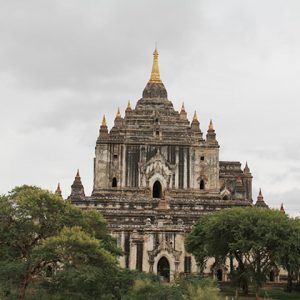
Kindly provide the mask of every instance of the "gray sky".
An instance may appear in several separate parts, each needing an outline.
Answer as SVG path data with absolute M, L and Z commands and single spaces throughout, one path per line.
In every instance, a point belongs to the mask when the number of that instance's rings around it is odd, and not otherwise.
M 206 132 L 209 120 L 213 119 L 220 147 L 220 160 L 248 161 L 253 177 L 254 201 L 260 186 L 270 207 L 279 208 L 281 201 L 288 212 L 295 216 L 300 212 L 300 122 L 299 118 L 300 108 L 300 0 L 259 0 L 155 1 L 129 0 L 125 1 L 73 0 L 30 1 L 0 0 L 0 103 L 1 107 L 0 130 L 1 145 L 0 150 L 0 193 L 5 193 L 16 185 L 31 184 L 54 190 L 60 180 L 64 197 L 68 196 L 77 168 L 79 168 L 86 193 L 90 194 L 92 189 L 94 148 L 102 116 L 105 112 L 110 128 L 119 105 L 123 114 L 129 98 L 134 106 L 149 78 L 155 41 L 158 42 L 161 77 L 177 110 L 184 101 L 190 118 L 197 109 L 202 131 Z

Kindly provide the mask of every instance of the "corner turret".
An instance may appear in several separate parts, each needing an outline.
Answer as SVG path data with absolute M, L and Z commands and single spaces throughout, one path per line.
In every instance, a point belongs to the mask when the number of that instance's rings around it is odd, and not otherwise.
M 105 140 L 109 138 L 109 136 L 106 120 L 105 115 L 103 115 L 102 123 L 100 127 L 98 141 L 103 140 Z
M 255 204 L 256 207 L 264 208 L 268 208 L 268 205 L 265 203 L 264 198 L 262 194 L 261 188 L 259 191 L 259 196 L 258 194 L 257 200 Z
M 131 103 L 129 99 L 128 102 L 127 107 L 125 111 L 126 114 L 132 112 Z
M 253 176 L 252 175 L 249 166 L 248 168 L 248 163 L 246 162 L 243 172 L 244 176 L 244 180 L 246 191 L 246 197 L 249 201 L 253 202 L 252 197 L 252 180 Z
M 85 196 L 84 188 L 82 184 L 80 175 L 79 174 L 79 170 L 77 170 L 77 174 L 76 175 L 73 183 L 71 186 L 71 195 L 68 197 L 71 198 L 73 200 L 84 200 Z
M 55 194 L 61 197 L 62 197 L 62 191 L 61 193 L 60 183 L 58 183 L 58 185 L 55 191 Z
M 180 112 L 180 119 L 185 120 L 187 119 L 187 114 L 185 110 L 184 103 L 182 103 L 182 106 Z
M 212 120 L 210 120 L 208 131 L 207 130 L 206 140 L 209 145 L 218 145 L 218 143 L 216 139 L 215 129 L 214 131 L 214 129 Z
M 118 108 L 114 122 L 114 126 L 117 127 L 121 127 L 122 125 L 122 121 L 123 121 L 120 111 L 120 109 Z

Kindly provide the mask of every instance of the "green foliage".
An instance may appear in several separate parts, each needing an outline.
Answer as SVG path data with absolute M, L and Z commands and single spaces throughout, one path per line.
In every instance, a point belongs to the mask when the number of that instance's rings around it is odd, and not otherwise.
M 260 290 L 258 296 L 259 294 L 259 299 L 263 299 L 284 300 L 299 300 L 300 298 L 300 292 L 294 291 L 291 293 L 286 292 L 283 288 L 274 287 L 274 288 L 269 287 L 265 287 Z M 231 287 L 228 285 L 223 285 L 221 289 L 221 293 L 223 297 L 224 300 L 227 295 L 229 300 L 236 299 L 235 296 L 235 292 L 236 292 L 235 288 Z M 250 285 L 249 293 L 247 297 L 245 299 L 256 299 L 255 290 Z M 244 298 L 245 297 L 241 296 L 237 298 L 240 299 L 244 299 Z
M 219 294 L 220 290 L 215 281 L 210 280 L 212 279 L 204 278 L 200 278 L 197 276 L 193 276 L 195 277 L 188 277 L 180 282 L 181 289 L 183 290 L 183 299 L 188 300 L 219 300 L 221 299 Z
M 281 252 L 277 253 L 277 259 L 281 265 L 288 273 L 288 280 L 286 289 L 289 293 L 292 291 L 293 279 L 299 278 L 300 270 L 300 254 L 299 256 L 300 250 L 300 219 L 291 219 L 290 221 L 291 225 L 283 241 Z
M 163 284 L 159 282 L 154 282 L 148 278 L 139 279 L 135 280 L 133 286 L 129 292 L 124 298 L 124 300 L 142 300 L 147 299 L 166 300 L 207 300 L 217 300 L 221 299 L 219 296 L 219 289 L 216 284 L 216 283 L 209 279 L 204 279 L 197 277 L 190 277 L 176 280 L 175 284 Z
M 237 286 L 242 285 L 245 293 L 247 292 L 249 281 L 253 280 L 258 290 L 266 279 L 267 274 L 273 266 L 281 264 L 283 253 L 290 253 L 289 260 L 299 267 L 298 260 L 299 242 L 300 231 L 296 227 L 293 220 L 289 219 L 287 215 L 283 214 L 278 211 L 251 207 L 247 208 L 235 208 L 227 209 L 211 214 L 203 216 L 198 222 L 192 232 L 187 238 L 187 247 L 189 251 L 193 253 L 200 264 L 203 268 L 208 257 L 212 257 L 223 260 L 231 254 L 238 263 L 238 267 L 230 273 Z
M 128 295 L 124 297 L 124 300 L 150 300 L 155 299 L 160 300 L 158 299 L 173 300 L 182 299 L 181 293 L 177 287 L 172 285 L 164 285 L 159 283 L 155 283 L 147 279 L 137 279 L 134 283 L 133 287 L 131 291 Z
M 185 299 L 190 300 L 219 300 L 221 299 L 219 295 L 218 294 L 218 289 L 214 287 L 205 287 L 205 288 L 197 286 L 188 286 L 187 290 L 187 294 L 188 294 L 185 298 Z
M 260 297 L 265 297 L 270 299 L 279 300 L 299 300 L 300 298 L 300 292 L 298 292 L 288 293 L 279 288 L 274 288 L 272 289 L 262 289 L 260 292 Z
M 98 212 L 92 210 L 84 211 L 71 205 L 68 201 L 64 201 L 61 197 L 45 190 L 30 186 L 21 186 L 11 191 L 8 196 L 0 196 L 0 287 L 6 298 L 17 297 L 13 291 L 17 291 L 18 299 L 24 299 L 27 289 L 32 297 L 36 291 L 48 293 L 51 289 L 53 297 L 59 297 L 55 292 L 61 293 L 63 291 L 65 299 L 69 297 L 80 299 L 93 298 L 96 292 L 103 295 L 112 289 L 113 281 L 119 271 L 117 264 L 116 255 L 121 253 L 114 241 L 107 231 L 106 222 Z

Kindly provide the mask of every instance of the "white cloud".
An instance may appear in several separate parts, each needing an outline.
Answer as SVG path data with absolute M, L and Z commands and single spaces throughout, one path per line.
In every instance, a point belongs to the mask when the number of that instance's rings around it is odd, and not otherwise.
M 64 195 L 68 195 L 75 172 L 79 166 L 87 193 L 92 192 L 92 167 L 94 144 L 97 137 L 100 120 L 105 112 L 111 126 L 118 105 L 124 110 L 129 98 L 134 104 L 140 97 L 149 76 L 154 42 L 158 41 L 161 75 L 175 108 L 179 108 L 183 100 L 190 117 L 197 108 L 203 132 L 207 129 L 209 119 L 213 118 L 221 148 L 220 159 L 248 161 L 254 176 L 254 190 L 261 186 L 268 197 L 268 203 L 277 205 L 280 197 L 289 211 L 295 213 L 300 210 L 296 197 L 298 190 L 299 176 L 300 86 L 300 35 L 300 2 L 279 0 L 217 1 L 136 1 L 29 1 L 0 1 L 0 102 L 1 106 L 0 131 L 1 138 L 0 163 L 3 176 L 0 192 L 4 193 L 15 185 L 25 183 L 35 184 L 54 189 L 57 181 L 61 181 Z

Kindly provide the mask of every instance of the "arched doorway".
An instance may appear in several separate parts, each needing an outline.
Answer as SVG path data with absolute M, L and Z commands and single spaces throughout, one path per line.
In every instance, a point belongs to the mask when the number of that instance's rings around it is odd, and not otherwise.
M 112 180 L 112 187 L 117 187 L 117 180 L 115 176 Z
M 216 277 L 218 281 L 223 281 L 223 271 L 220 269 L 218 269 L 216 273 Z
M 275 280 L 275 273 L 272 269 L 269 274 L 269 280 L 270 282 L 274 282 Z
M 204 180 L 201 180 L 200 183 L 200 190 L 204 190 L 205 188 L 205 184 Z
M 162 257 L 158 262 L 157 267 L 157 273 L 160 277 L 162 281 L 169 282 L 170 280 L 170 265 L 166 257 Z
M 153 186 L 153 198 L 161 198 L 162 196 L 162 188 L 161 184 L 158 180 L 156 181 L 155 182 Z

